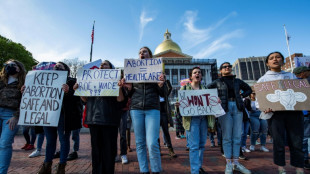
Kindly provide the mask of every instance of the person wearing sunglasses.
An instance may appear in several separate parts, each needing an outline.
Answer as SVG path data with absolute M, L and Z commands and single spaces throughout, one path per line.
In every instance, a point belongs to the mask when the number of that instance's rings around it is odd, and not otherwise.
M 214 81 L 207 86 L 208 89 L 217 88 L 219 97 L 221 100 L 221 104 L 226 113 L 224 116 L 219 117 L 219 122 L 221 126 L 222 130 L 222 136 L 223 140 L 222 142 L 224 153 L 226 160 L 227 164 L 226 165 L 225 174 L 232 174 L 234 169 L 242 173 L 247 174 L 252 173 L 242 165 L 238 161 L 240 153 L 241 139 L 243 119 L 243 113 L 244 107 L 243 98 L 249 96 L 252 92 L 251 87 L 243 81 L 235 77 L 232 73 L 232 66 L 229 62 L 225 62 L 221 64 L 219 71 L 220 71 L 222 77 Z

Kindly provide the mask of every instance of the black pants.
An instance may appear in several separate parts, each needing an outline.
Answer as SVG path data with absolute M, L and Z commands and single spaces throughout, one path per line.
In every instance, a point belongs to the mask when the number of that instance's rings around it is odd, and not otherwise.
M 287 137 L 287 141 L 289 146 L 290 152 L 290 164 L 295 167 L 304 168 L 304 162 L 302 146 L 303 138 L 303 116 L 302 112 L 298 111 L 276 111 L 272 117 L 269 121 L 271 126 L 271 131 L 273 139 L 273 153 L 274 163 L 279 166 L 285 166 L 285 136 Z M 286 131 L 286 135 L 285 134 Z
M 170 137 L 168 123 L 168 117 L 166 113 L 162 112 L 160 114 L 160 125 L 162 128 L 165 140 L 168 148 L 172 148 L 171 138 Z
M 127 155 L 127 145 L 126 136 L 127 120 L 128 114 L 126 114 L 130 111 L 122 111 L 121 114 L 121 120 L 119 128 L 120 140 L 120 153 L 121 157 L 123 155 Z
M 89 125 L 91 137 L 92 157 L 92 173 L 95 174 L 114 174 L 115 161 L 115 157 L 117 152 L 117 140 L 118 128 L 117 126 L 99 125 Z

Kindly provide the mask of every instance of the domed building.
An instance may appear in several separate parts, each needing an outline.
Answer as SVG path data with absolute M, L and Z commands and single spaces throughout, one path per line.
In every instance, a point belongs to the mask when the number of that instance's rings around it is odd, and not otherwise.
M 180 81 L 189 77 L 189 72 L 193 67 L 198 66 L 200 67 L 202 72 L 203 78 L 203 84 L 207 85 L 218 77 L 217 70 L 217 63 L 216 59 L 194 59 L 193 57 L 182 52 L 180 46 L 171 39 L 171 34 L 167 29 L 164 35 L 164 41 L 158 45 L 154 52 L 154 57 L 162 57 L 165 65 L 165 72 L 167 79 L 171 82 L 173 89 L 170 97 L 174 98 L 177 97 L 177 91 L 180 87 Z

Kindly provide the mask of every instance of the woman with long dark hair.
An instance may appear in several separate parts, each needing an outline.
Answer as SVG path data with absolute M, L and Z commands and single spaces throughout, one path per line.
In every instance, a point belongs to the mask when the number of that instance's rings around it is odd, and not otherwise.
M 6 60 L 5 64 L 0 73 L 0 173 L 3 174 L 7 173 L 11 161 L 12 153 L 12 144 L 14 140 L 14 137 L 19 128 L 17 124 L 19 117 L 19 112 L 20 102 L 22 97 L 21 88 L 25 82 L 25 78 L 26 72 L 23 64 L 16 60 L 11 59 L 7 61 Z
M 147 157 L 147 149 L 148 147 L 151 169 L 152 173 L 158 173 L 162 170 L 161 165 L 161 160 L 158 140 L 159 136 L 160 122 L 160 103 L 159 96 L 164 96 L 164 83 L 165 81 L 163 73 L 159 78 L 161 82 L 155 83 L 141 83 L 125 84 L 128 89 L 131 100 L 130 112 L 134 129 L 136 144 L 137 154 L 141 173 L 149 173 L 149 169 Z M 142 47 L 139 51 L 139 55 L 140 59 L 152 58 L 152 54 L 151 50 L 147 47 Z M 124 83 L 126 79 L 122 79 Z
M 56 169 L 56 174 L 64 174 L 68 155 L 70 150 L 70 135 L 71 131 L 76 129 L 81 128 L 81 124 L 80 120 L 82 112 L 82 104 L 79 97 L 74 95 L 73 85 L 77 82 L 75 78 L 69 78 L 70 73 L 70 69 L 64 62 L 59 62 L 54 66 L 54 70 L 61 71 L 68 71 L 67 83 L 62 85 L 62 89 L 64 92 L 64 96 L 58 124 L 58 127 L 46 127 L 48 126 L 43 127 L 46 138 L 46 147 L 45 158 L 44 162 L 37 173 L 42 174 L 50 174 L 51 172 L 52 163 L 56 149 L 57 135 L 59 136 L 60 146 L 60 159 Z
M 286 136 L 290 151 L 290 164 L 296 168 L 296 173 L 303 174 L 304 160 L 302 148 L 303 134 L 303 113 L 300 111 L 277 111 L 273 112 L 272 108 L 268 108 L 263 112 L 272 114 L 272 117 L 268 120 L 270 126 L 271 132 L 273 139 L 273 154 L 274 164 L 278 165 L 278 169 L 280 174 L 284 174 L 286 173 L 284 168 L 285 164 L 285 136 Z M 266 64 L 269 69 L 257 82 L 264 82 L 277 80 L 288 79 L 297 79 L 295 75 L 289 72 L 282 71 L 281 67 L 284 63 L 284 56 L 279 52 L 271 52 L 266 58 Z

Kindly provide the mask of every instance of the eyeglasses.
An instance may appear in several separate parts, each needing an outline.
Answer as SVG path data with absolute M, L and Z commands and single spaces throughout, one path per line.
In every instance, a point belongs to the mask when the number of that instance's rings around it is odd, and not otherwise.
M 222 66 L 222 69 L 231 68 L 232 68 L 232 65 L 227 65 L 229 66 Z

